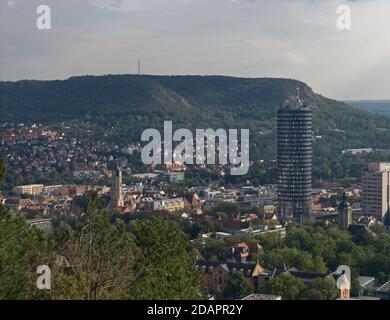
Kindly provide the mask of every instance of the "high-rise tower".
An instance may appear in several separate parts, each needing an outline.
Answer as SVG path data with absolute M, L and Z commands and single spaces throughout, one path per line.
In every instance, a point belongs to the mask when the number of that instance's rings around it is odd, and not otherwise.
M 277 114 L 277 155 L 278 177 L 278 208 L 279 216 L 285 221 L 293 221 L 301 223 L 309 217 L 311 212 L 312 172 L 312 113 L 310 107 L 303 102 L 300 96 L 300 90 L 297 86 L 296 95 L 282 104 Z
M 109 207 L 112 208 L 122 208 L 125 206 L 124 203 L 124 197 L 122 187 L 122 172 L 118 165 L 118 163 L 116 162 L 113 169 L 112 176 L 111 198 L 110 200 Z
M 389 209 L 390 203 L 390 163 L 369 163 L 368 170 L 363 172 L 362 181 L 363 190 L 362 195 L 362 211 L 364 215 L 371 216 L 375 216 L 377 220 L 383 221 L 384 217 Z

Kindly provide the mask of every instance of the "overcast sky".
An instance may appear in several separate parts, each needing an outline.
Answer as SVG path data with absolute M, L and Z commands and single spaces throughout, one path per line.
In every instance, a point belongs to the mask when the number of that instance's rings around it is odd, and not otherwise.
M 340 99 L 390 99 L 390 0 L 175 0 L 1 0 L 0 59 L 0 80 L 36 79 L 64 79 L 73 75 L 96 74 L 114 74 L 137 73 L 137 60 L 142 60 L 142 74 L 213 74 L 250 77 L 269 77 L 298 78 L 307 83 L 317 92 L 329 97 Z M 44 31 L 36 28 L 36 7 L 43 4 L 49 5 L 52 12 L 52 29 Z M 337 28 L 337 6 L 348 3 L 352 11 L 352 31 L 342 31 Z

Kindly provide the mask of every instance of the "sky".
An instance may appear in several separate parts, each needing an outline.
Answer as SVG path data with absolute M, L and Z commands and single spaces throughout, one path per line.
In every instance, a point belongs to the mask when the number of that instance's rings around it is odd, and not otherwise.
M 137 72 L 138 60 L 141 60 L 141 70 L 142 74 L 187 75 L 224 75 L 244 77 L 269 77 L 296 78 L 307 83 L 316 92 L 328 97 L 343 100 L 374 99 L 390 99 L 390 0 L 59 0 L 0 0 L 0 80 L 41 79 L 65 79 L 75 75 L 132 74 Z M 39 30 L 35 24 L 39 16 L 36 11 L 39 5 L 48 5 L 51 10 L 51 30 Z M 337 26 L 337 8 L 345 3 L 351 10 L 351 30 L 340 30 Z

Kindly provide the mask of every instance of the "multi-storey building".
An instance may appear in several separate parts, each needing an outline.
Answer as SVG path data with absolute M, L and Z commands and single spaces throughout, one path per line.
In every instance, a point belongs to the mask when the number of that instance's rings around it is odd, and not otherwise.
M 375 216 L 377 220 L 383 221 L 384 217 L 390 208 L 390 163 L 369 163 L 368 170 L 363 172 L 362 182 L 363 186 L 362 199 L 362 213 L 366 215 Z
M 13 192 L 17 194 L 26 195 L 37 195 L 43 192 L 44 190 L 44 185 L 38 184 L 31 184 L 33 185 L 29 185 L 17 186 L 13 188 Z
M 294 221 L 300 223 L 309 218 L 311 212 L 312 172 L 312 113 L 310 107 L 302 102 L 300 97 L 299 88 L 297 88 L 296 96 L 285 102 L 278 111 L 277 116 L 277 140 L 278 188 L 278 212 L 281 218 L 285 221 Z
M 152 210 L 154 211 L 158 211 L 175 212 L 184 209 L 185 207 L 184 199 L 182 198 L 175 198 L 171 199 L 166 199 L 154 201 L 152 203 Z

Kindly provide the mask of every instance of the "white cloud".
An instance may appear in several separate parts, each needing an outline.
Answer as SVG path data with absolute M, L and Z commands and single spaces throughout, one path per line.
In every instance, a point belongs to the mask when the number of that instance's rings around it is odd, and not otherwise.
M 10 7 L 16 7 L 16 2 L 11 0 L 8 0 L 7 2 L 7 6 Z
M 345 1 L 339 0 L 168 0 L 44 0 L 51 6 L 53 27 L 51 33 L 41 33 L 34 28 L 36 16 L 35 9 L 41 0 L 9 0 L 17 4 L 14 10 L 5 8 L 2 17 L 0 35 L 2 42 L 0 47 L 1 79 L 39 78 L 63 78 L 76 74 L 128 73 L 136 72 L 138 59 L 142 59 L 143 69 L 146 73 L 165 74 L 220 74 L 255 77 L 268 76 L 294 78 L 299 77 L 321 93 L 335 98 L 389 98 L 388 89 L 375 84 L 375 78 L 386 84 L 390 83 L 390 18 L 390 0 L 349 1 L 352 11 L 352 31 L 339 31 L 336 26 L 336 7 Z

